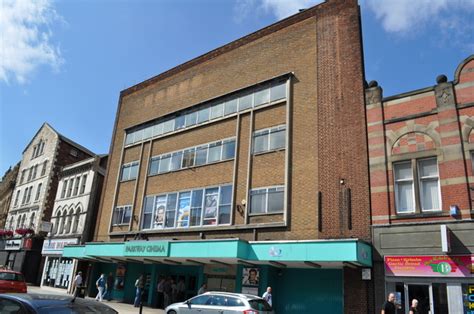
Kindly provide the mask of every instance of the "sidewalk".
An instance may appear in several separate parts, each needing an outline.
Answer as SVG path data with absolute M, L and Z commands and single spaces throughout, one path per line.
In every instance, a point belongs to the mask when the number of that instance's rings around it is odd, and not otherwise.
M 105 301 L 103 302 L 117 311 L 121 314 L 135 314 L 139 313 L 139 309 L 134 307 L 132 305 L 124 303 L 120 303 L 116 301 Z M 54 294 L 63 295 L 67 295 L 66 290 L 62 291 L 58 289 L 46 287 L 28 286 L 28 293 Z M 166 313 L 163 310 L 155 309 L 147 307 L 143 307 L 142 313 L 147 314 L 162 314 Z M 93 301 L 93 298 L 87 297 L 85 298 Z

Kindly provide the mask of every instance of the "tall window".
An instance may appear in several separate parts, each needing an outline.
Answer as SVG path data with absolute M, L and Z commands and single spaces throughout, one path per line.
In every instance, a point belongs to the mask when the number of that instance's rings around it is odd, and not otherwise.
M 84 194 L 86 186 L 87 180 L 87 174 L 86 174 L 82 176 L 82 180 L 81 185 L 80 194 Z
M 67 220 L 65 229 L 65 233 L 70 233 L 71 229 L 72 222 L 74 214 L 74 210 L 73 212 L 72 208 L 69 212 L 68 217 L 67 215 Z
M 250 191 L 250 213 L 253 214 L 282 213 L 284 209 L 284 186 L 277 186 L 273 187 L 254 189 Z
M 285 146 L 286 125 L 282 125 L 275 127 L 271 128 L 257 131 L 254 132 L 253 151 L 254 154 L 281 149 L 286 147 Z
M 122 165 L 121 177 L 121 181 L 124 181 L 136 179 L 136 178 L 138 174 L 138 168 L 139 164 L 138 161 Z
M 22 169 L 21 175 L 20 184 L 23 184 L 24 182 L 24 180 L 26 176 L 25 177 L 26 171 L 26 169 L 24 169 L 23 171 Z
M 79 186 L 81 177 L 80 176 L 75 178 L 74 187 L 73 195 L 76 196 L 78 194 L 79 190 Z
M 79 224 L 80 216 L 80 208 L 77 208 L 75 213 L 74 216 L 72 228 L 72 233 L 77 233 L 78 228 Z
M 22 191 L 18 190 L 17 190 L 15 198 L 14 205 L 15 207 L 18 206 L 19 199 L 20 197 L 20 192 Z
M 44 161 L 42 168 L 41 175 L 42 176 L 43 176 L 47 173 L 46 172 L 48 161 L 46 161 L 48 160 Z
M 114 209 L 112 220 L 112 225 L 125 225 L 130 223 L 131 219 L 131 206 L 119 206 Z
M 27 195 L 28 193 L 28 188 L 29 187 L 25 188 L 23 195 L 22 201 L 21 203 L 22 205 L 25 204 Z
M 32 191 L 33 187 L 32 186 L 28 188 L 27 189 L 28 192 L 27 193 L 26 203 L 28 204 L 30 202 L 31 198 Z
M 63 180 L 62 185 L 61 199 L 62 198 L 64 198 L 65 197 L 67 188 L 68 180 L 66 179 L 67 180 Z
M 398 214 L 421 212 L 425 212 L 441 210 L 440 197 L 440 190 L 437 158 L 426 158 L 428 159 L 412 160 L 393 164 L 395 191 L 396 210 Z
M 35 226 L 35 212 L 32 212 L 30 216 L 29 226 L 30 228 L 34 228 Z
M 69 181 L 68 186 L 67 195 L 65 196 L 70 197 L 72 193 L 74 179 L 72 177 Z
M 35 201 L 39 200 L 39 199 L 41 192 L 42 187 L 42 183 L 39 183 L 36 191 Z
M 32 168 L 33 170 L 32 179 L 35 179 L 36 178 L 38 165 L 36 165 Z

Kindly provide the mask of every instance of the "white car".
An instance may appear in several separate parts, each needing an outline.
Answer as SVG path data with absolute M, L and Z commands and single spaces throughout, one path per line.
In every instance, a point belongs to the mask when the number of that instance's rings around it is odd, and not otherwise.
M 218 314 L 275 314 L 271 306 L 263 299 L 257 296 L 244 294 L 221 292 L 207 292 L 192 298 L 184 302 L 176 303 L 169 306 L 164 310 L 166 314 Z

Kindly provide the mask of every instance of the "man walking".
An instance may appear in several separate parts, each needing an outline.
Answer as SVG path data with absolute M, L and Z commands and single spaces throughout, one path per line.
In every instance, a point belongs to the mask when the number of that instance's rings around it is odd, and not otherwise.
M 164 277 L 160 277 L 160 281 L 159 281 L 157 286 L 158 304 L 158 308 L 160 309 L 164 309 L 164 289 L 165 279 Z
M 265 293 L 263 294 L 262 298 L 267 301 L 267 302 L 271 307 L 272 305 L 272 289 L 271 287 L 267 287 L 267 289 Z
M 381 314 L 396 314 L 396 308 L 394 303 L 395 301 L 395 295 L 394 293 L 390 293 L 388 296 L 387 300 L 383 305 L 383 307 L 381 311 Z
M 142 301 L 141 299 L 144 286 L 144 276 L 142 275 L 141 274 L 137 280 L 136 280 L 135 284 L 136 290 L 136 294 L 134 302 L 134 307 L 139 307 Z
M 105 289 L 106 283 L 105 276 L 106 275 L 102 274 L 101 275 L 97 281 L 96 282 L 96 286 L 98 290 L 98 293 L 95 299 L 101 302 L 103 301 L 103 297 Z
M 73 287 L 74 291 L 73 294 L 74 298 L 80 296 L 80 292 L 82 285 L 83 280 L 82 277 L 82 273 L 80 270 L 75 277 L 73 283 Z

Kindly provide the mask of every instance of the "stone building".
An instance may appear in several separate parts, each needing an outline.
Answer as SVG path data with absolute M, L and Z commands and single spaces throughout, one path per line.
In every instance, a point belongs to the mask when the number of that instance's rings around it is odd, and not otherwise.
M 357 1 L 331 0 L 301 12 L 225 45 L 121 92 L 109 155 L 109 160 L 94 242 L 65 248 L 63 256 L 96 262 L 89 283 L 101 273 L 113 273 L 115 277 L 114 298 L 132 302 L 134 297 L 134 282 L 141 272 L 146 277 L 145 295 L 147 304 L 156 306 L 156 285 L 160 276 L 169 276 L 186 284 L 185 296 L 195 295 L 200 285 L 206 281 L 208 289 L 262 294 L 268 285 L 274 288 L 274 306 L 277 313 L 314 313 L 316 308 L 325 313 L 360 313 L 370 308 L 370 283 L 362 281 L 361 268 L 371 268 L 370 214 L 360 17 Z M 247 280 L 257 272 L 259 280 Z
M 77 269 L 87 269 L 87 267 L 69 258 L 61 257 L 64 245 L 81 244 L 92 240 L 102 188 L 107 158 L 106 154 L 89 158 L 64 167 L 59 173 L 59 180 L 51 223 L 52 227 L 48 237 L 44 240 L 42 254 L 46 259 L 41 282 L 41 286 L 48 286 L 71 290 L 72 278 Z
M 23 155 L 19 168 L 12 200 L 8 214 L 5 228 L 15 232 L 15 238 L 6 241 L 5 249 L 0 252 L 0 264 L 5 265 L 14 270 L 22 271 L 27 282 L 35 283 L 39 281 L 37 267 L 27 267 L 27 265 L 40 265 L 42 261 L 41 256 L 41 250 L 43 242 L 43 236 L 49 232 L 50 223 L 58 182 L 58 173 L 63 166 L 91 157 L 95 155 L 87 149 L 65 137 L 52 128 L 49 124 L 44 123 L 23 151 Z
M 372 81 L 366 91 L 366 105 L 369 146 L 371 200 L 372 210 L 376 304 L 382 304 L 385 297 L 389 292 L 396 292 L 401 308 L 408 313 L 409 304 L 414 298 L 419 301 L 420 312 L 443 313 L 468 313 L 474 306 L 474 302 L 469 302 L 474 295 L 474 224 L 473 219 L 474 159 L 474 54 L 458 65 L 452 81 L 448 81 L 445 75 L 438 76 L 436 85 L 383 98 L 382 88 Z
M 19 163 L 12 168 L 10 167 L 5 173 L 2 178 L 0 182 L 0 229 L 5 229 L 5 224 L 13 194 L 13 191 L 15 187 L 19 167 Z

